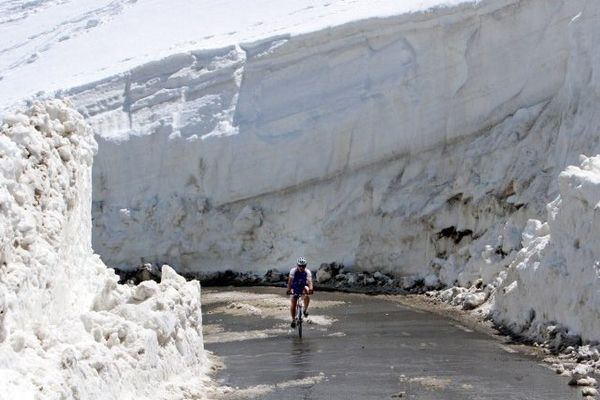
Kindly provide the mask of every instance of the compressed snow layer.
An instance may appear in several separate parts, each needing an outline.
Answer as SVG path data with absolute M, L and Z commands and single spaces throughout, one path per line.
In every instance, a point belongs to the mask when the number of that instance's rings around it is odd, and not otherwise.
M 168 391 L 173 399 L 184 389 L 201 397 L 207 365 L 202 339 L 199 282 L 187 282 L 167 266 L 162 267 L 162 283 L 146 282 L 138 287 L 120 286 L 113 271 L 106 268 L 91 248 L 91 168 L 96 142 L 80 114 L 60 100 L 34 104 L 27 112 L 6 116 L 0 127 L 0 397 L 10 399 L 32 398 L 41 399 L 77 398 L 97 399 L 163 398 Z
M 600 218 L 598 212 L 600 205 L 600 156 L 590 158 L 583 157 L 580 167 L 569 166 L 559 177 L 560 196 L 548 206 L 548 224 L 532 219 L 523 235 L 523 247 L 512 264 L 502 286 L 496 296 L 495 309 L 497 320 L 517 332 L 535 337 L 543 334 L 540 329 L 550 324 L 560 324 L 586 339 L 600 341 L 600 298 L 599 294 L 600 280 L 600 250 L 597 245 L 600 238 Z
M 276 38 L 219 49 L 179 53 L 68 92 L 102 138 L 94 172 L 95 247 L 112 266 L 129 267 L 142 261 L 167 262 L 186 271 L 229 268 L 262 270 L 292 261 L 297 253 L 308 254 L 312 260 L 357 263 L 366 268 L 383 268 L 409 274 L 430 273 L 430 259 L 448 257 L 462 240 L 462 245 L 494 228 L 493 253 L 507 216 L 546 192 L 551 176 L 539 174 L 548 155 L 540 143 L 549 143 L 559 116 L 551 100 L 563 83 L 570 51 L 569 26 L 586 1 L 497 0 L 452 8 L 438 9 L 425 14 L 366 20 L 309 34 Z M 524 209 L 507 233 L 517 238 L 528 217 L 537 215 L 534 204 L 532 216 Z M 481 242 L 472 254 L 478 258 L 488 243 Z M 507 248 L 518 246 L 518 240 L 505 240 Z M 482 137 L 473 146 L 470 142 L 475 133 Z M 527 152 L 535 161 L 523 159 Z
M 72 87 L 126 71 L 140 64 L 175 53 L 200 48 L 216 48 L 276 36 L 304 33 L 367 18 L 382 17 L 423 10 L 436 6 L 457 4 L 462 2 L 475 3 L 475 0 L 410 0 L 398 1 L 376 0 L 313 0 L 291 1 L 263 0 L 172 0 L 168 1 L 146 0 L 47 0 L 39 1 L 17 0 L 1 0 L 0 6 L 0 108 L 42 90 L 47 91 Z M 77 62 L 65 62 L 77 53 Z

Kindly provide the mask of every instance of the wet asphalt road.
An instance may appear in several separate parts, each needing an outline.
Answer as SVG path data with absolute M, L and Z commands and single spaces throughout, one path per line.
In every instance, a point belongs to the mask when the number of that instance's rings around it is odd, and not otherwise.
M 338 320 L 328 328 L 306 324 L 303 338 L 299 339 L 295 331 L 287 329 L 271 337 L 218 343 L 207 343 L 206 348 L 221 357 L 226 367 L 216 377 L 221 384 L 243 389 L 260 385 L 272 385 L 270 391 L 249 397 L 264 399 L 418 399 L 426 400 L 509 399 L 545 400 L 554 399 L 582 399 L 580 391 L 567 385 L 567 378 L 558 376 L 537 358 L 516 352 L 500 340 L 468 329 L 449 319 L 409 308 L 384 298 L 336 293 L 317 293 L 312 300 L 343 300 L 345 304 L 312 311 L 334 317 Z M 210 312 L 224 303 L 203 305 L 203 324 L 218 324 L 228 332 L 271 329 L 275 326 L 283 327 L 283 321 L 247 315 L 239 316 Z M 235 290 L 255 293 L 283 293 L 283 289 L 271 288 L 239 289 Z M 284 383 L 315 377 L 319 379 L 290 385 Z M 220 288 L 204 290 L 208 294 L 213 290 L 232 290 Z

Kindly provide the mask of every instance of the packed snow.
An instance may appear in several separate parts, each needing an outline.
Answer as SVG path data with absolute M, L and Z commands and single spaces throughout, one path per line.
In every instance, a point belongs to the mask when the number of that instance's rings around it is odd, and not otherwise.
M 600 222 L 598 212 L 600 205 L 600 156 L 589 158 L 584 157 L 580 167 L 570 166 L 559 176 L 560 196 L 548 206 L 548 222 L 530 220 L 523 234 L 523 248 L 512 263 L 496 297 L 496 318 L 514 331 L 529 337 L 544 338 L 559 324 L 568 327 L 571 332 L 591 341 L 600 342 L 600 298 L 598 289 L 600 285 L 600 250 L 597 245 L 600 233 Z
M 51 399 L 66 398 L 105 399 L 164 398 L 167 392 L 172 399 L 195 390 L 202 399 L 208 366 L 202 339 L 200 289 L 199 282 L 187 282 L 168 266 L 163 266 L 161 283 L 150 281 L 136 287 L 117 284 L 118 278 L 91 250 L 91 166 L 97 146 L 91 131 L 79 113 L 60 100 L 33 104 L 26 112 L 6 116 L 0 127 L 0 240 L 1 255 L 0 284 L 0 397 L 8 399 Z

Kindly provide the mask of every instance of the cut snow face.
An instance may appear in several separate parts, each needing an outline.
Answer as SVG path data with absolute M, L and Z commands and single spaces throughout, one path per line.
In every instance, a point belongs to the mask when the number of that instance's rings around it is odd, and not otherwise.
M 297 36 L 278 37 L 215 49 L 180 52 L 100 82 L 68 91 L 78 106 L 100 134 L 100 151 L 94 173 L 95 245 L 112 265 L 128 268 L 142 257 L 155 262 L 172 262 L 180 270 L 190 272 L 225 269 L 258 270 L 275 266 L 281 268 L 299 252 L 312 260 L 341 262 L 371 270 L 379 269 L 423 280 L 427 286 L 484 283 L 491 290 L 472 293 L 464 290 L 456 300 L 475 308 L 490 300 L 490 291 L 501 285 L 505 271 L 520 260 L 522 232 L 543 241 L 527 221 L 544 217 L 546 204 L 558 194 L 557 175 L 582 152 L 598 153 L 597 81 L 586 79 L 599 69 L 594 44 L 599 41 L 597 1 L 532 1 L 521 2 L 499 1 L 378 20 L 363 20 L 344 26 Z M 519 330 L 533 319 L 559 318 L 517 308 Z M 559 317 L 575 329 L 593 331 L 565 314 Z
M 94 169 L 94 247 L 109 265 L 129 269 L 142 258 L 151 263 L 168 263 L 184 273 L 230 269 L 263 271 L 271 267 L 285 268 L 300 253 L 317 262 L 336 262 L 421 278 L 438 273 L 441 283 L 468 282 L 491 260 L 498 270 L 506 266 L 501 255 L 520 247 L 520 234 L 527 220 L 541 213 L 553 174 L 546 171 L 548 151 L 562 117 L 553 99 L 565 78 L 570 50 L 569 29 L 585 1 L 561 1 L 502 1 L 479 3 L 381 19 L 363 19 L 347 25 L 291 37 L 279 37 L 216 49 L 179 52 L 93 84 L 69 90 L 70 96 L 98 133 L 99 150 Z M 458 276 L 469 260 L 468 273 Z
M 201 326 L 200 287 L 198 282 L 187 282 L 168 266 L 163 266 L 161 283 L 147 282 L 135 287 L 117 285 L 117 277 L 91 250 L 91 166 L 96 144 L 92 134 L 81 116 L 67 104 L 56 100 L 35 104 L 25 112 L 7 116 L 0 126 L 0 309 L 0 393 L 7 398 L 79 398 L 120 399 L 128 397 L 161 398 L 167 390 L 175 397 L 184 390 L 203 396 L 208 366 L 203 347 Z

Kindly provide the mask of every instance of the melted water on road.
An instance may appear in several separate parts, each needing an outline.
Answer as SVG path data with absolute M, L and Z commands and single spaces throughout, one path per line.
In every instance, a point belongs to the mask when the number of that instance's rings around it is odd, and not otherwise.
M 220 383 L 238 389 L 225 397 L 272 399 L 290 398 L 313 399 L 385 399 L 396 398 L 432 400 L 500 399 L 557 400 L 581 399 L 580 391 L 567 385 L 568 378 L 559 377 L 542 362 L 533 357 L 518 353 L 498 339 L 471 330 L 440 316 L 411 309 L 386 298 L 336 293 L 317 293 L 314 297 L 309 318 L 314 324 L 305 324 L 304 336 L 301 340 L 290 327 L 286 299 L 283 289 L 272 288 L 224 289 L 203 290 L 203 302 L 206 348 L 224 360 L 225 368 L 217 377 Z

